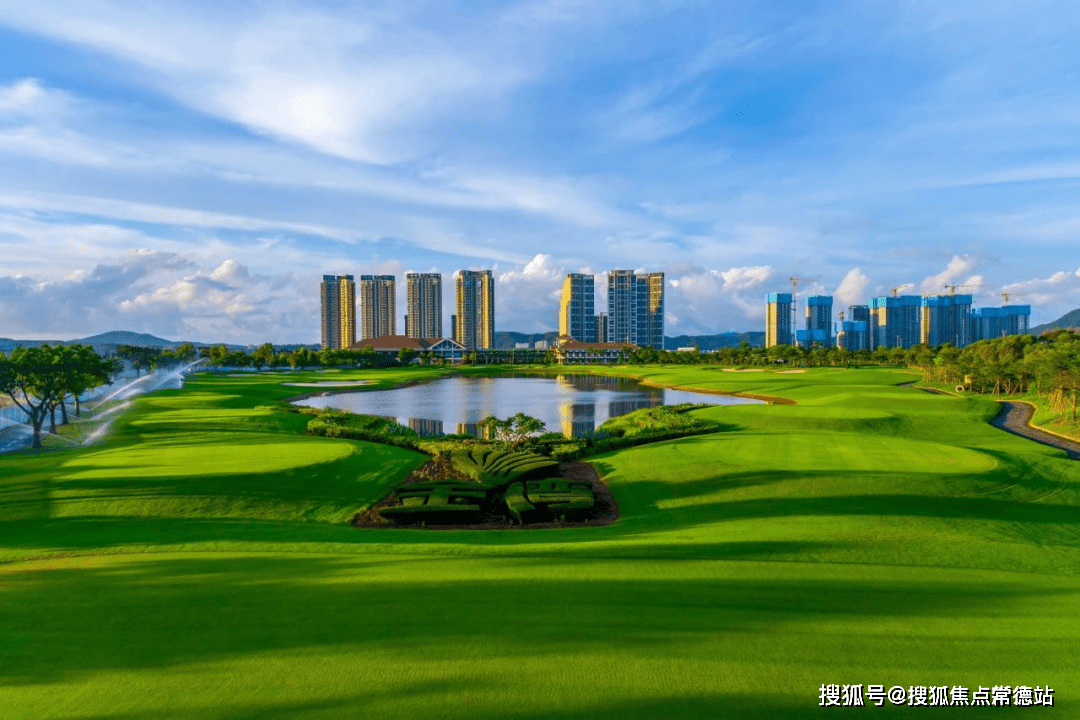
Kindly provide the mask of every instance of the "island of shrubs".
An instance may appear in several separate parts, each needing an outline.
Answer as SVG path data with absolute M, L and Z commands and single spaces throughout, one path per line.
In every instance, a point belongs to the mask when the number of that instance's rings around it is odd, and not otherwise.
M 427 480 L 400 484 L 378 508 L 380 518 L 398 525 L 464 525 L 503 521 L 521 524 L 553 522 L 577 522 L 588 519 L 596 501 L 592 483 L 559 476 L 561 463 L 629 446 L 722 430 L 722 425 L 687 412 L 703 405 L 689 404 L 645 408 L 609 421 L 593 432 L 570 439 L 559 433 L 543 433 L 543 422 L 520 413 L 506 420 L 490 417 L 478 424 L 485 437 L 466 435 L 423 436 L 389 418 L 279 403 L 267 408 L 313 416 L 306 427 L 309 434 L 382 443 L 411 449 L 431 455 Z

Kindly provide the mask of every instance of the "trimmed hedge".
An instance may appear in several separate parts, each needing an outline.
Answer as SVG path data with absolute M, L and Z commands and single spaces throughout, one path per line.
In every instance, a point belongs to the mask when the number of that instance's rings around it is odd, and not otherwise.
M 504 492 L 503 496 L 508 511 L 511 517 L 520 524 L 524 523 L 523 518 L 536 509 L 526 498 L 524 492 L 524 485 L 521 483 L 511 483 Z
M 455 468 L 478 479 L 482 484 L 499 485 L 512 481 L 549 473 L 557 467 L 557 461 L 526 451 L 513 451 L 497 447 L 475 447 L 468 449 L 462 449 L 451 453 L 451 461 Z
M 590 508 L 595 504 L 595 500 L 590 483 L 572 481 L 568 481 L 561 478 L 550 478 L 542 480 L 524 483 L 526 499 L 535 506 L 544 506 L 551 512 L 582 510 Z
M 423 521 L 452 524 L 475 521 L 487 503 L 487 493 L 484 489 L 454 481 L 438 481 L 433 483 L 399 486 L 396 491 L 401 504 L 382 508 L 378 511 L 382 517 L 407 524 Z

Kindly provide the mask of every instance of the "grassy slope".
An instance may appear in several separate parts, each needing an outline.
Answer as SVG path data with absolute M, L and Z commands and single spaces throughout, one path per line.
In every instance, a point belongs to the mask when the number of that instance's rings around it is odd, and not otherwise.
M 619 499 L 623 520 L 607 528 L 495 533 L 354 530 L 341 522 L 423 459 L 412 453 L 357 442 L 303 437 L 301 417 L 252 410 L 256 404 L 297 392 L 268 377 L 199 379 L 183 390 L 146 398 L 116 426 L 113 441 L 95 448 L 0 458 L 0 556 L 13 562 L 0 566 L 0 701 L 10 717 L 336 717 L 347 711 L 398 717 L 716 717 L 726 713 L 773 717 L 813 715 L 821 682 L 903 684 L 1052 684 L 1060 706 L 1078 712 L 1072 666 L 1080 639 L 1077 465 L 1053 450 L 995 430 L 984 423 L 996 408 L 986 398 L 946 398 L 892 386 L 908 378 L 892 370 L 822 370 L 795 376 L 669 367 L 617 369 L 663 384 L 791 396 L 799 405 L 721 407 L 700 411 L 727 425 L 728 431 L 609 454 L 596 460 Z M 355 373 L 388 383 L 432 374 L 425 370 Z

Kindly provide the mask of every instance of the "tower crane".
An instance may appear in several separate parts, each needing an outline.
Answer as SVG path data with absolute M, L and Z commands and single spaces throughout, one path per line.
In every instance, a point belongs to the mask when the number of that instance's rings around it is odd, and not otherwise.
M 1009 291 L 1002 291 L 1001 296 L 1003 299 L 1005 305 L 1008 305 L 1011 298 L 1019 298 L 1023 297 L 1023 295 L 1007 292 Z
M 979 284 L 967 284 L 957 285 L 945 285 L 944 288 L 950 290 L 950 296 L 955 296 L 955 290 L 958 288 L 977 288 L 982 286 Z
M 913 285 L 909 283 L 906 283 L 901 285 L 892 287 L 891 289 L 893 298 L 898 297 L 898 292 L 911 288 Z
M 793 298 L 792 307 L 792 341 L 794 344 L 797 331 L 798 316 L 797 311 L 797 288 L 799 282 L 809 283 L 813 282 L 817 282 L 817 278 L 802 278 L 795 276 L 788 278 L 792 284 L 792 294 Z

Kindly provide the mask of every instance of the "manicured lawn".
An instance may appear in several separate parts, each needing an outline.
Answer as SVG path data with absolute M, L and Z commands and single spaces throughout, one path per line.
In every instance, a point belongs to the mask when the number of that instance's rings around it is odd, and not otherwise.
M 367 443 L 302 435 L 305 417 L 254 408 L 305 391 L 280 382 L 327 379 L 321 373 L 197 378 L 187 388 L 140 399 L 101 446 L 0 456 L 0 661 L 0 718 L 369 717 L 816 717 L 821 683 L 905 685 L 1052 685 L 1057 694 L 1055 714 L 1080 715 L 1074 664 L 1080 650 L 1080 466 L 1059 452 L 988 427 L 996 405 L 984 397 L 950 398 L 895 386 L 913 377 L 893 370 L 817 370 L 802 374 L 740 373 L 676 366 L 607 369 L 665 385 L 782 396 L 799 404 L 699 409 L 726 431 L 628 449 L 593 458 L 621 505 L 621 521 L 603 528 L 493 532 L 353 529 L 347 519 L 425 460 L 418 453 Z M 334 373 L 332 379 L 376 379 L 379 387 L 438 375 L 439 370 L 417 369 Z M 1011 717 L 1012 709 L 989 707 L 930 711 L 968 717 Z M 870 707 L 858 712 L 902 716 L 905 710 Z

